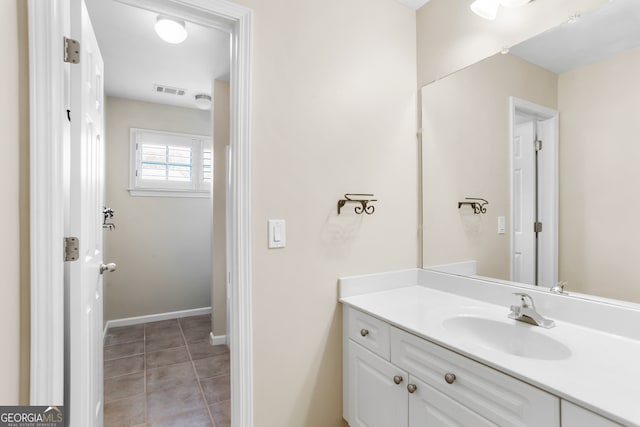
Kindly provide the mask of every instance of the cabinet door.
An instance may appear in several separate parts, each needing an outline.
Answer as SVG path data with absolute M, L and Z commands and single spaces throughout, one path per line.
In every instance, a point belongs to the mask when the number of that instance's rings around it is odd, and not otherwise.
M 348 421 L 351 427 L 408 427 L 408 394 L 406 388 L 408 375 L 401 370 L 353 341 L 349 340 L 349 372 L 348 397 L 349 417 Z M 395 376 L 402 377 L 398 385 L 394 380 Z
M 620 425 L 598 415 L 592 412 L 567 401 L 563 400 L 561 402 L 561 415 L 562 419 L 561 424 L 564 427 L 619 427 Z
M 470 426 L 477 427 L 495 427 L 498 425 L 491 422 L 416 378 L 411 376 L 408 382 L 416 387 L 414 392 L 410 394 L 409 401 L 409 427 L 466 427 Z
M 501 426 L 520 427 L 560 427 L 560 403 L 557 397 L 516 379 L 435 344 L 395 328 L 391 329 L 391 362 L 427 383 L 432 387 L 485 418 Z M 454 380 L 449 382 L 444 378 L 448 374 L 454 374 Z

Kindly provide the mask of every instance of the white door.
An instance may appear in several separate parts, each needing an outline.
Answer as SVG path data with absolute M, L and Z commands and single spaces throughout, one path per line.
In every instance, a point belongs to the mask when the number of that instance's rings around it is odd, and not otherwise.
M 70 199 L 69 220 L 70 234 L 79 238 L 79 259 L 69 264 L 68 328 L 69 334 L 69 400 L 66 404 L 71 427 L 102 427 L 103 409 L 102 337 L 103 319 L 103 310 L 101 265 L 103 261 L 101 216 L 103 204 L 104 172 L 103 93 L 103 62 L 87 11 L 83 0 L 71 0 L 71 38 L 80 42 L 80 62 L 71 66 L 71 109 L 70 180 Z
M 512 281 L 529 284 L 535 284 L 535 263 L 536 251 L 534 225 L 536 215 L 535 196 L 535 150 L 534 143 L 536 130 L 534 120 L 515 125 L 512 151 L 513 155 L 513 218 L 512 222 L 514 242 L 513 246 L 512 261 L 513 268 L 512 275 Z
M 408 393 L 406 389 L 408 374 L 356 343 L 349 341 L 349 376 L 348 380 L 349 400 L 349 423 L 351 427 L 408 427 Z M 397 375 L 403 379 L 398 384 L 393 380 Z
M 415 385 L 415 391 L 409 395 L 409 427 L 421 427 L 425 426 L 434 427 L 458 427 L 462 426 L 485 427 L 494 427 L 498 425 L 491 422 L 454 400 L 419 380 L 414 377 L 410 377 L 409 384 Z
M 231 245 L 232 215 L 232 202 L 231 197 L 232 193 L 231 188 L 231 163 L 230 148 L 228 145 L 225 152 L 226 158 L 226 169 L 225 204 L 226 208 L 225 217 L 225 233 L 226 255 L 226 338 L 226 343 L 230 348 L 230 317 L 231 319 L 230 311 L 232 304 L 232 298 L 231 279 L 230 275 L 231 269 L 232 249 Z

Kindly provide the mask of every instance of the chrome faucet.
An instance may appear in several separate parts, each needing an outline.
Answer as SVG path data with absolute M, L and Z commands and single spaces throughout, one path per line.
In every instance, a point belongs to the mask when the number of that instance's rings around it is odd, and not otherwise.
M 555 326 L 555 322 L 552 320 L 546 319 L 536 311 L 534 302 L 531 296 L 525 293 L 514 293 L 514 295 L 519 296 L 521 300 L 521 305 L 514 305 L 510 306 L 511 311 L 508 317 L 516 320 L 521 321 L 545 328 L 551 328 Z

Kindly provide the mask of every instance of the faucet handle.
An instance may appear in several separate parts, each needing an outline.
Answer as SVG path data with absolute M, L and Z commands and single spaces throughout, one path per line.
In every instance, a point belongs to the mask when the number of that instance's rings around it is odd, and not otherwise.
M 514 295 L 519 296 L 521 300 L 522 306 L 524 308 L 532 307 L 535 311 L 535 305 L 533 299 L 529 294 L 523 293 L 514 293 Z

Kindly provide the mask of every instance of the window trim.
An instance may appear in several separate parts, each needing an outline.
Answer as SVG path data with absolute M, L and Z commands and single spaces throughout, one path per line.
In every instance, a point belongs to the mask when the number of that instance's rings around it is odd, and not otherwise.
M 154 129 L 136 128 L 131 127 L 130 132 L 129 177 L 129 188 L 127 189 L 131 196 L 154 197 L 176 197 L 211 198 L 212 183 L 205 183 L 202 164 L 203 160 L 204 148 L 212 149 L 212 140 L 210 136 L 167 131 Z M 192 180 L 189 185 L 184 182 L 177 182 L 167 185 L 165 181 L 140 180 L 136 174 L 139 162 L 138 153 L 138 145 L 142 134 L 156 134 L 163 137 L 188 139 L 192 140 L 190 144 L 183 141 L 176 141 L 174 145 L 191 147 L 192 153 Z

